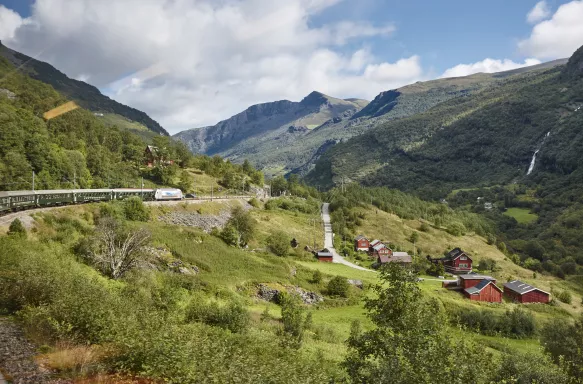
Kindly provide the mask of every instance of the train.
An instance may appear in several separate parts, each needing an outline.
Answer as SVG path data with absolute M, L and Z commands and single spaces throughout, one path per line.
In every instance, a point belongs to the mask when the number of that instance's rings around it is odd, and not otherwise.
M 181 200 L 185 197 L 180 189 L 170 188 L 162 188 L 158 189 L 87 189 L 65 190 L 47 190 L 25 191 L 6 191 L 0 192 L 0 214 L 20 210 L 52 206 L 78 204 L 96 202 L 115 200 L 123 200 L 130 197 L 136 196 L 145 201 L 155 201 Z

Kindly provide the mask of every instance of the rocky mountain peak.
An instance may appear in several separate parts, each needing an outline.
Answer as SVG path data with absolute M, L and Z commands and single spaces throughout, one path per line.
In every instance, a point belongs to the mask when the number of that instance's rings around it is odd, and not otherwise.
M 583 45 L 571 56 L 563 72 L 563 74 L 570 78 L 574 78 L 583 77 Z
M 329 97 L 322 93 L 315 91 L 313 91 L 300 102 L 303 106 L 308 107 L 318 107 L 323 105 L 327 103 L 329 103 Z

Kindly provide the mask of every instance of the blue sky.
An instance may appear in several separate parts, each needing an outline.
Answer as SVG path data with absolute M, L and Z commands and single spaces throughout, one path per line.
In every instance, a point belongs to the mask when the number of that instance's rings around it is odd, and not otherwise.
M 442 77 L 463 76 L 479 72 L 496 72 L 570 56 L 583 42 L 583 0 L 443 0 L 122 0 L 0 0 L 0 39 L 9 47 L 50 63 L 69 76 L 95 85 L 112 98 L 148 113 L 171 132 L 215 123 L 241 111 L 253 104 L 284 99 L 299 100 L 315 89 L 336 97 L 373 99 L 379 92 L 416 82 Z

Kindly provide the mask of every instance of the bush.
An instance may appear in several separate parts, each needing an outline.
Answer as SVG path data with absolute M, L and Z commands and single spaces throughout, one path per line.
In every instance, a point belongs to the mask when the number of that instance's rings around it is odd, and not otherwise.
M 536 324 L 533 315 L 519 307 L 516 307 L 512 310 L 507 310 L 504 316 L 497 315 L 495 311 L 484 310 L 460 309 L 454 317 L 458 324 L 463 325 L 475 331 L 486 335 L 493 336 L 497 334 L 501 334 L 507 337 L 519 339 L 533 336 L 536 332 Z
M 348 297 L 348 292 L 350 285 L 347 279 L 340 276 L 336 276 L 330 280 L 328 284 L 327 290 L 330 295 L 335 296 Z
M 419 230 L 423 232 L 429 232 L 430 230 L 430 226 L 425 222 L 423 222 L 420 227 Z
M 481 260 L 478 266 L 478 269 L 484 271 L 489 271 L 487 270 L 493 271 L 496 267 L 496 261 L 490 258 L 486 258 Z
M 26 237 L 27 233 L 25 228 L 21 221 L 17 218 L 10 223 L 9 229 L 7 233 L 9 236 L 13 236 Z
M 250 315 L 244 306 L 235 301 L 231 301 L 225 305 L 221 305 L 214 301 L 207 303 L 201 298 L 193 300 L 187 309 L 187 314 L 186 318 L 188 322 L 199 321 L 209 325 L 216 326 L 229 330 L 234 333 L 240 333 L 244 331 L 248 328 L 250 320 Z
M 457 222 L 452 222 L 447 228 L 447 232 L 455 236 L 462 236 L 465 234 L 466 230 L 465 226 L 461 223 Z
M 124 200 L 123 204 L 123 208 L 125 217 L 129 220 L 136 221 L 140 221 L 147 222 L 150 218 L 150 212 L 143 202 L 139 197 L 135 196 Z
M 288 237 L 286 233 L 282 231 L 278 231 L 273 233 L 268 237 L 267 241 L 267 245 L 269 249 L 273 253 L 278 256 L 286 256 L 290 248 L 290 243 Z
M 566 291 L 562 291 L 557 294 L 557 299 L 562 302 L 567 304 L 571 304 L 572 302 L 572 296 L 570 292 L 565 290 Z
M 299 348 L 303 340 L 304 330 L 304 320 L 303 311 L 299 303 L 299 299 L 295 296 L 287 295 L 282 295 L 279 299 L 281 307 L 283 328 L 283 335 L 288 338 L 289 345 L 295 348 Z
M 312 276 L 311 283 L 315 284 L 319 284 L 321 283 L 323 278 L 323 274 L 318 270 L 314 271 Z
M 251 206 L 255 208 L 259 208 L 260 206 L 260 202 L 255 198 L 253 198 L 248 201 L 248 202 Z

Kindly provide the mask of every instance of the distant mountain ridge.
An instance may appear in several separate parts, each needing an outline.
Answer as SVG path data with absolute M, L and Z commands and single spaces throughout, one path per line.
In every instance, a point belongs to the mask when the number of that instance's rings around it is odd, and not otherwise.
M 82 81 L 71 79 L 51 65 L 47 63 L 37 60 L 11 49 L 7 47 L 0 42 L 0 55 L 8 60 L 14 65 L 29 76 L 52 86 L 56 90 L 76 102 L 84 108 L 94 112 L 110 113 L 119 115 L 138 123 L 142 124 L 155 133 L 169 136 L 168 132 L 157 122 L 143 112 L 115 101 L 104 95 L 95 87 Z

